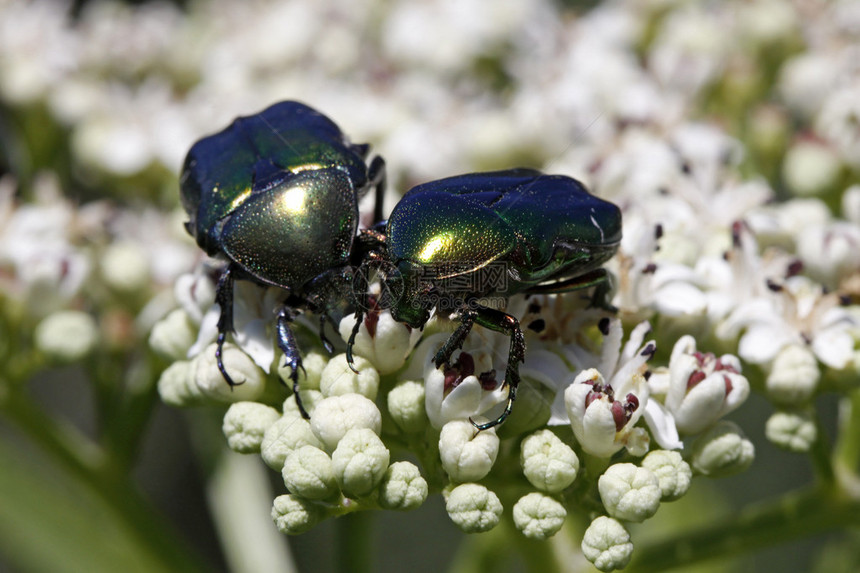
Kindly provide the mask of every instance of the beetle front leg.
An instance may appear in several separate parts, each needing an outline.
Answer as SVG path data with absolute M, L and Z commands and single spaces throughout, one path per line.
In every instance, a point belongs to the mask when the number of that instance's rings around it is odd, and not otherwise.
M 302 403 L 299 391 L 298 380 L 298 373 L 299 369 L 304 370 L 294 333 L 292 331 L 289 323 L 295 318 L 291 308 L 284 306 L 279 312 L 277 318 L 277 343 L 285 358 L 285 365 L 291 368 L 290 378 L 297 406 L 302 417 L 309 420 L 309 416 Z
M 223 363 L 223 346 L 225 342 L 227 333 L 234 331 L 233 320 L 233 273 L 235 269 L 234 264 L 230 263 L 224 270 L 219 278 L 216 291 L 215 302 L 220 306 L 220 313 L 217 325 L 218 333 L 215 352 L 217 367 L 225 380 L 231 388 L 235 386 L 243 384 L 244 382 L 234 382 L 226 370 Z

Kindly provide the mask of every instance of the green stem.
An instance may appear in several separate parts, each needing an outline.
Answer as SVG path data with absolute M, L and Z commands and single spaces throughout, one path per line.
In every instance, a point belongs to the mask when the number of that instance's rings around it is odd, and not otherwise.
M 372 516 L 370 511 L 357 511 L 343 515 L 336 520 L 336 540 L 337 548 L 335 569 L 341 573 L 361 573 L 373 571 L 373 560 L 372 556 L 373 540 Z
M 834 447 L 834 462 L 839 470 L 843 473 L 853 476 L 856 481 L 860 467 L 860 389 L 855 389 L 848 396 L 841 398 L 839 408 L 839 425 L 837 434 L 838 438 Z
M 860 524 L 860 500 L 846 498 L 829 487 L 794 491 L 776 500 L 747 508 L 739 514 L 712 525 L 682 534 L 669 540 L 638 546 L 634 552 L 634 560 L 626 571 L 638 573 L 662 571 L 714 558 L 738 555 L 744 552 L 778 544 L 826 531 Z
M 201 564 L 178 539 L 171 527 L 153 512 L 151 503 L 140 494 L 126 471 L 122 470 L 105 457 L 104 452 L 73 427 L 59 423 L 48 416 L 21 392 L 9 392 L 0 401 L 0 412 L 18 427 L 61 467 L 78 479 L 108 504 L 136 535 L 139 541 L 164 563 L 166 568 L 187 571 L 202 571 Z

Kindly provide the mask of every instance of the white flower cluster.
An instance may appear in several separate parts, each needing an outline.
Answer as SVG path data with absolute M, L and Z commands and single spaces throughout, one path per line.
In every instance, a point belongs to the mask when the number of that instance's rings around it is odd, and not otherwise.
M 573 19 L 559 1 L 488 0 L 286 2 L 278 0 L 192 2 L 182 11 L 171 3 L 88 2 L 73 18 L 69 2 L 46 0 L 0 0 L 0 99 L 24 122 L 46 121 L 66 136 L 74 169 L 124 197 L 143 187 L 154 201 L 162 184 L 176 201 L 175 180 L 183 155 L 197 137 L 281 99 L 302 99 L 336 120 L 357 141 L 370 141 L 388 163 L 390 206 L 410 184 L 455 173 L 527 164 L 574 176 L 623 209 L 624 238 L 610 265 L 618 315 L 587 307 L 578 294 L 509 298 L 506 309 L 524 326 L 527 346 L 514 411 L 502 426 L 476 433 L 472 422 L 496 419 L 505 407 L 508 337 L 476 327 L 443 368 L 433 358 L 452 330 L 449 316 L 436 316 L 419 332 L 395 321 L 387 311 L 367 314 L 355 340 L 355 372 L 348 366 L 341 340 L 333 357 L 322 352 L 317 325 L 300 316 L 294 323 L 304 362 L 298 380 L 307 421 L 281 381 L 290 379 L 273 339 L 272 318 L 285 293 L 240 281 L 235 284 L 234 334 L 224 348 L 224 366 L 240 384 L 230 389 L 216 365 L 214 347 L 220 309 L 213 304 L 216 269 L 208 260 L 187 275 L 201 256 L 181 230 L 182 215 L 89 202 L 75 209 L 51 176 L 35 177 L 29 199 L 20 200 L 10 178 L 0 179 L 0 290 L 10 309 L 1 317 L 29 316 L 39 352 L 57 362 L 81 360 L 103 343 L 115 344 L 129 320 L 93 319 L 91 297 L 125 301 L 156 352 L 171 363 L 158 381 L 162 400 L 174 406 L 230 403 L 223 425 L 230 449 L 256 454 L 282 475 L 288 493 L 274 500 L 273 516 L 280 530 L 296 534 L 329 517 L 364 508 L 411 509 L 439 491 L 453 522 L 467 532 L 487 531 L 506 518 L 527 538 L 546 539 L 561 529 L 573 498 L 592 485 L 604 510 L 583 533 L 582 552 L 600 570 L 620 569 L 631 559 L 632 543 L 625 523 L 651 519 L 662 503 L 683 497 L 694 475 L 716 477 L 744 471 L 754 459 L 754 446 L 728 417 L 756 388 L 777 408 L 765 427 L 767 439 L 794 452 L 808 452 L 819 438 L 815 397 L 855 385 L 860 368 L 860 130 L 860 66 L 856 66 L 860 9 L 852 0 L 833 1 L 811 12 L 804 1 L 763 0 L 692 3 L 622 1 L 603 3 Z M 337 329 L 347 340 L 355 318 L 346 316 Z M 10 128 L 12 147 L 28 139 Z M 176 283 L 168 295 L 152 287 Z M 33 151 L 35 165 L 52 165 Z

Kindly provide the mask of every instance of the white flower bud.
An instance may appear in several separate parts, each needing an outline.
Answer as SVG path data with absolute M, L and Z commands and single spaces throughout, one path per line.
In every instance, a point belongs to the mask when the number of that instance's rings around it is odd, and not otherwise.
M 808 400 L 816 390 L 820 377 L 818 362 L 814 355 L 806 346 L 796 345 L 790 345 L 783 348 L 774 359 L 766 380 L 766 387 L 770 396 L 777 402 L 785 404 L 797 404 Z
M 353 350 L 355 355 L 366 358 L 379 373 L 383 375 L 392 373 L 399 369 L 405 362 L 416 340 L 420 333 L 393 319 L 389 311 L 376 312 L 373 316 L 366 316 L 355 339 Z M 355 315 L 351 315 L 344 318 L 339 325 L 340 334 L 344 341 L 349 341 L 355 322 Z M 373 335 L 368 330 L 368 321 L 372 321 Z
M 630 463 L 620 463 L 609 466 L 598 480 L 598 490 L 604 506 L 612 517 L 628 521 L 641 522 L 655 514 L 658 509 L 662 493 L 657 476 L 647 469 L 638 467 Z
M 175 407 L 182 407 L 191 405 L 199 401 L 201 397 L 199 391 L 191 379 L 191 363 L 187 361 L 177 361 L 168 366 L 161 374 L 158 381 L 158 390 L 161 400 L 166 404 Z
M 488 531 L 498 524 L 503 511 L 503 507 L 497 495 L 482 485 L 474 483 L 466 483 L 456 487 L 449 492 L 446 501 L 446 509 L 452 521 L 462 530 L 467 533 L 476 533 Z
M 419 468 L 410 462 L 400 461 L 390 465 L 385 474 L 379 488 L 379 503 L 384 509 L 405 510 L 412 510 L 423 504 L 428 494 L 428 485 L 425 479 L 421 476 Z
M 396 386 L 387 394 L 387 407 L 392 418 L 400 429 L 408 433 L 417 433 L 423 431 L 429 423 L 425 408 L 425 392 L 423 383 L 412 381 L 403 381 Z
M 554 535 L 562 526 L 567 513 L 563 505 L 554 498 L 541 493 L 533 492 L 524 496 L 517 501 L 513 508 L 513 518 L 515 526 L 529 539 L 544 540 Z
M 551 431 L 545 429 L 534 433 L 524 439 L 521 445 L 521 454 L 520 459 L 524 474 L 531 484 L 540 490 L 550 493 L 558 493 L 573 483 L 579 470 L 579 460 L 574 451 Z
M 368 428 L 356 428 L 348 430 L 338 444 L 332 455 L 332 462 L 335 476 L 345 495 L 359 497 L 367 495 L 381 482 L 389 465 L 390 453 L 382 441 L 374 431 Z
M 324 451 L 314 446 L 306 445 L 291 452 L 287 457 L 282 469 L 282 476 L 285 484 L 290 492 L 310 500 L 323 500 L 331 497 L 339 492 L 338 486 L 334 474 L 332 460 Z
M 782 164 L 783 180 L 792 193 L 797 196 L 805 196 L 820 195 L 831 189 L 836 183 L 842 169 L 842 164 L 835 150 L 824 144 L 808 140 L 802 140 L 792 145 L 786 153 Z
M 267 429 L 275 423 L 281 416 L 277 410 L 269 406 L 255 402 L 236 402 L 229 407 L 223 419 L 222 430 L 228 442 L 228 446 L 234 451 L 245 454 L 250 453 L 259 453 L 263 437 Z
M 100 259 L 101 272 L 106 284 L 113 289 L 126 293 L 140 292 L 150 281 L 150 264 L 144 248 L 136 243 L 127 240 L 122 242 L 112 243 L 106 248 Z
M 817 428 L 811 410 L 801 411 L 778 411 L 771 415 L 766 424 L 765 431 L 767 439 L 777 445 L 790 451 L 801 453 L 808 452 L 817 438 Z
M 335 396 L 324 399 L 317 404 L 310 421 L 312 431 L 323 444 L 328 451 L 333 451 L 348 431 L 352 429 L 368 428 L 378 435 L 381 429 L 381 414 L 374 402 L 365 397 L 358 394 L 347 394 L 340 396 Z
M 499 440 L 494 428 L 480 432 L 467 420 L 447 422 L 442 428 L 439 439 L 439 449 L 442 465 L 452 481 L 460 483 L 479 480 L 487 475 L 495 462 L 499 448 Z
M 98 342 L 99 332 L 96 322 L 92 316 L 85 312 L 73 310 L 66 310 L 53 313 L 44 319 L 36 326 L 34 334 L 35 347 L 50 358 L 60 362 L 72 362 L 80 360 L 92 352 Z
M 265 432 L 260 446 L 261 456 L 265 463 L 274 470 L 279 471 L 283 468 L 287 456 L 294 450 L 306 445 L 323 448 L 323 444 L 313 433 L 309 422 L 296 413 L 289 413 L 284 415 L 272 424 Z
M 186 312 L 181 309 L 175 309 L 153 326 L 148 340 L 149 346 L 165 359 L 175 360 L 185 359 L 196 338 L 196 330 Z
M 354 356 L 354 363 L 358 373 L 352 371 L 348 364 L 345 354 L 339 354 L 331 359 L 322 372 L 320 382 L 320 389 L 325 397 L 349 394 L 359 394 L 375 401 L 379 385 L 379 375 L 369 361 L 359 356 Z
M 326 513 L 324 508 L 298 496 L 288 494 L 276 497 L 274 501 L 271 515 L 274 522 L 279 531 L 285 534 L 293 535 L 303 533 L 308 531 L 325 517 Z
M 696 472 L 713 477 L 726 477 L 746 470 L 753 461 L 755 452 L 754 445 L 744 437 L 739 427 L 734 423 L 727 421 L 722 421 L 697 439 L 692 448 L 692 467 Z
M 329 361 L 328 357 L 318 352 L 310 352 L 302 357 L 302 368 L 299 369 L 298 380 L 300 389 L 305 390 L 319 390 L 321 376 L 324 369 Z M 290 376 L 292 372 L 292 368 L 284 364 L 282 360 L 278 360 L 278 373 L 281 379 L 292 389 L 292 380 Z
M 300 389 L 299 392 L 304 410 L 310 415 L 312 415 L 318 403 L 324 399 L 322 393 L 317 390 L 304 390 Z M 291 394 L 284 401 L 282 408 L 284 414 L 292 413 L 302 416 L 298 407 L 295 394 Z
M 692 478 L 692 471 L 689 465 L 682 458 L 679 452 L 666 450 L 656 450 L 647 454 L 641 463 L 642 467 L 651 471 L 658 479 L 662 501 L 670 501 L 677 500 L 688 491 Z
M 178 277 L 174 285 L 174 295 L 181 306 L 196 324 L 200 324 L 204 316 L 212 306 L 215 298 L 215 285 L 210 278 L 202 273 L 187 273 Z
M 224 367 L 236 385 L 231 387 L 226 381 L 218 368 L 215 355 L 216 345 L 212 344 L 206 347 L 203 352 L 194 357 L 191 363 L 191 374 L 193 382 L 203 396 L 221 402 L 253 401 L 263 393 L 265 380 L 263 373 L 250 357 L 233 344 L 228 343 L 223 346 L 222 356 Z
M 599 570 L 605 572 L 622 569 L 629 563 L 633 550 L 633 546 L 628 532 L 619 521 L 605 516 L 601 516 L 594 519 L 585 532 L 581 545 L 583 555 Z

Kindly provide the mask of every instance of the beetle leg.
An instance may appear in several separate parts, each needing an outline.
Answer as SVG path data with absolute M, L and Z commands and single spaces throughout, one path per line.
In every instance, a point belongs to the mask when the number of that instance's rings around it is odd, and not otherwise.
M 334 349 L 333 345 L 327 338 L 325 334 L 325 330 L 326 320 L 331 318 L 324 314 L 320 314 L 319 319 L 320 319 L 319 334 L 320 339 L 324 347 L 329 354 L 333 353 Z
M 468 308 L 464 308 L 458 311 L 461 323 L 446 341 L 436 354 L 434 360 L 436 368 L 449 363 L 451 357 L 454 351 L 461 348 L 465 340 L 472 328 L 477 316 L 477 311 Z
M 376 156 L 372 159 L 368 168 L 368 172 L 370 183 L 375 186 L 374 223 L 378 222 L 382 220 L 384 195 L 387 181 L 386 174 L 386 168 L 384 159 L 380 156 Z
M 233 279 L 234 264 L 231 263 L 225 268 L 220 277 L 217 285 L 215 301 L 220 306 L 220 313 L 217 325 L 218 333 L 215 352 L 217 367 L 225 380 L 231 388 L 235 386 L 243 384 L 244 382 L 234 382 L 226 370 L 223 363 L 223 346 L 225 342 L 227 333 L 234 331 L 233 320 Z
M 295 336 L 291 329 L 289 324 L 294 318 L 292 311 L 289 307 L 283 306 L 280 310 L 277 317 L 277 343 L 285 358 L 285 365 L 291 368 L 290 378 L 292 382 L 292 387 L 295 397 L 297 406 L 301 415 L 306 419 L 310 419 L 302 403 L 299 391 L 298 380 L 298 373 L 299 369 L 304 370 L 296 341 Z

